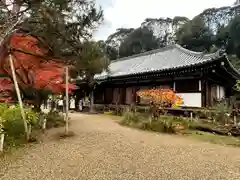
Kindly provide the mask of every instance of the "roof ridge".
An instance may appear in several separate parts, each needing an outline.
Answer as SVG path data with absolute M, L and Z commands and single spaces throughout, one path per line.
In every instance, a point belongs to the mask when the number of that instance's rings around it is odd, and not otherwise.
M 164 51 L 174 48 L 174 47 L 178 49 L 183 52 L 193 56 L 202 57 L 200 56 L 205 57 L 209 57 L 209 58 L 218 56 L 219 58 L 219 51 L 221 50 L 219 50 L 214 53 L 210 53 L 198 52 L 190 50 L 187 49 L 178 44 L 175 43 L 175 44 L 170 45 L 160 48 L 152 50 L 137 54 L 130 56 L 125 57 L 114 60 L 112 60 L 112 63 L 120 61 L 129 60 L 129 59 L 138 57 L 145 56 L 153 54 Z
M 200 52 L 193 51 L 185 48 L 178 44 L 174 44 L 176 45 L 174 46 L 183 52 L 186 53 L 190 55 L 196 56 L 209 57 L 214 57 L 219 56 L 219 52 L 222 50 L 219 50 L 213 53 L 205 53 L 204 51 Z
M 115 62 L 127 60 L 133 58 L 144 56 L 149 55 L 160 52 L 170 49 L 174 48 L 174 45 L 171 45 L 167 46 L 160 48 L 152 50 L 137 54 L 121 58 L 114 60 L 112 60 L 112 63 Z
M 232 69 L 240 76 L 240 74 L 239 70 L 236 69 L 229 59 L 228 55 L 226 54 L 228 53 L 224 53 L 223 56 L 226 56 L 224 57 L 228 60 L 227 61 Z

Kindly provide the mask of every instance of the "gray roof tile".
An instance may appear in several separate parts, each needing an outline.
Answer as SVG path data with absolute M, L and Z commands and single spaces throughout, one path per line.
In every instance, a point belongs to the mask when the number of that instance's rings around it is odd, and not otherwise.
M 204 54 L 200 52 L 195 52 L 185 49 L 178 45 L 174 45 L 167 47 L 132 56 L 113 61 L 111 63 L 109 67 L 110 73 L 103 72 L 103 73 L 95 75 L 95 79 L 100 80 L 105 79 L 108 77 L 115 77 L 127 75 L 140 74 L 148 72 L 160 71 L 165 70 L 186 67 L 193 65 L 201 64 L 210 61 L 219 57 L 218 53 L 210 54 Z

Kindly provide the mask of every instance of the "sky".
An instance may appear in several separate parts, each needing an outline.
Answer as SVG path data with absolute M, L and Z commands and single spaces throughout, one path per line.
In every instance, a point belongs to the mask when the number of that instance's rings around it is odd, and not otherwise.
M 168 17 L 172 18 L 176 16 L 185 16 L 191 19 L 192 18 L 200 13 L 205 9 L 214 7 L 231 6 L 237 0 L 96 0 L 96 4 L 101 6 L 104 11 L 104 21 L 98 30 L 94 34 L 94 39 L 99 40 L 105 40 L 111 34 L 115 32 L 117 28 L 135 28 L 140 26 L 143 21 L 147 18 L 157 18 L 164 17 L 162 18 Z

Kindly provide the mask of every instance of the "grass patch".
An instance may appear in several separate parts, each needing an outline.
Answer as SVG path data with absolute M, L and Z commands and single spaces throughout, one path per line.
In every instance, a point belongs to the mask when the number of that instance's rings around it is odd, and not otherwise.
M 149 117 L 143 115 L 135 112 L 134 112 L 129 111 L 125 112 L 120 122 L 121 125 L 128 126 L 134 128 L 161 133 L 176 134 L 180 134 L 184 136 L 194 138 L 194 139 L 206 142 L 223 145 L 229 145 L 237 147 L 240 147 L 240 137 L 236 137 L 224 134 L 219 134 L 219 130 L 214 130 L 216 131 L 210 132 L 206 131 L 206 129 L 216 128 L 216 124 L 205 122 L 193 122 L 191 121 L 187 118 L 172 116 L 161 116 L 157 119 L 154 120 Z
M 25 137 L 23 136 L 17 138 L 15 137 L 7 137 L 6 135 L 4 142 L 4 153 L 6 153 L 10 154 L 17 150 L 18 148 L 23 147 L 25 146 L 27 142 L 26 141 Z
M 225 145 L 229 145 L 237 147 L 240 147 L 240 139 L 239 137 L 227 136 L 223 136 L 211 133 L 201 131 L 191 130 L 185 130 L 184 134 L 185 136 L 193 138 L 198 140 L 212 143 L 216 144 Z
M 61 127 L 65 125 L 64 116 L 63 116 L 57 112 L 51 112 L 47 114 L 40 113 L 38 114 L 28 114 L 29 118 L 28 117 L 29 122 L 32 118 L 33 119 L 31 125 L 32 130 L 29 141 L 26 141 L 25 136 L 25 131 L 21 115 L 20 110 L 16 108 L 15 109 L 11 108 L 13 109 L 7 109 L 7 111 L 2 115 L 1 116 L 4 120 L 2 123 L 4 132 L 5 132 L 4 146 L 4 150 L 1 156 L 4 154 L 11 154 L 13 153 L 20 148 L 25 147 L 31 144 L 32 143 L 39 143 L 39 140 L 43 134 L 42 131 L 42 127 L 43 119 L 45 118 L 47 119 L 46 124 L 46 129 L 54 128 L 57 127 Z M 70 132 L 69 136 L 72 136 Z M 1 107 L 0 110 L 1 112 Z
M 5 136 L 4 143 L 4 149 L 2 155 L 5 154 L 11 154 L 13 153 L 20 148 L 25 147 L 33 143 L 39 143 L 39 139 L 41 134 L 38 132 L 41 130 L 33 130 L 29 140 L 28 141 L 26 140 L 24 135 L 20 136 Z
M 165 116 L 161 116 L 161 117 L 157 119 L 153 119 L 151 116 L 144 114 L 138 113 L 136 112 L 126 111 L 123 116 L 120 122 L 121 125 L 128 126 L 144 130 L 158 132 L 163 133 L 167 133 L 171 134 L 180 133 L 181 130 L 177 127 L 183 127 L 184 130 L 188 125 L 189 124 L 186 124 L 184 119 L 180 117 Z
M 62 127 L 66 124 L 65 123 L 64 116 L 59 113 L 60 112 L 55 111 L 53 112 L 49 112 L 46 116 L 47 121 L 46 122 L 46 128 L 48 129 Z

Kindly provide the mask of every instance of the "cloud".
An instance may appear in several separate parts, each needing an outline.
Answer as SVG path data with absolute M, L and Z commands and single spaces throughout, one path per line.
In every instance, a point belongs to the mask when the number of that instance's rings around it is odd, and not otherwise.
M 94 35 L 95 39 L 106 39 L 110 34 L 115 32 L 116 29 L 122 27 L 129 28 L 133 27 L 134 28 L 138 27 L 146 18 L 153 18 L 168 17 L 172 18 L 175 16 L 185 16 L 189 18 L 192 18 L 203 11 L 203 10 L 208 8 L 215 7 L 228 6 L 233 4 L 235 0 L 199 0 L 169 0 L 165 1 L 161 0 L 150 0 L 146 1 L 142 0 L 96 0 L 97 5 L 101 5 L 104 11 L 105 21 L 100 27 L 98 31 Z
M 114 7 L 114 6 L 116 2 L 116 0 L 97 0 L 95 1 L 97 6 L 98 5 L 99 5 L 103 8 L 105 8 Z
M 94 34 L 94 38 L 98 40 L 105 39 L 106 39 L 107 35 L 111 34 L 112 32 L 113 25 L 112 23 L 112 19 L 107 16 L 106 15 L 109 10 L 114 9 L 116 1 L 117 0 L 96 0 L 96 4 L 97 6 L 101 6 L 102 10 L 103 8 L 104 14 L 104 20 L 102 24 L 101 24 L 99 28 Z

